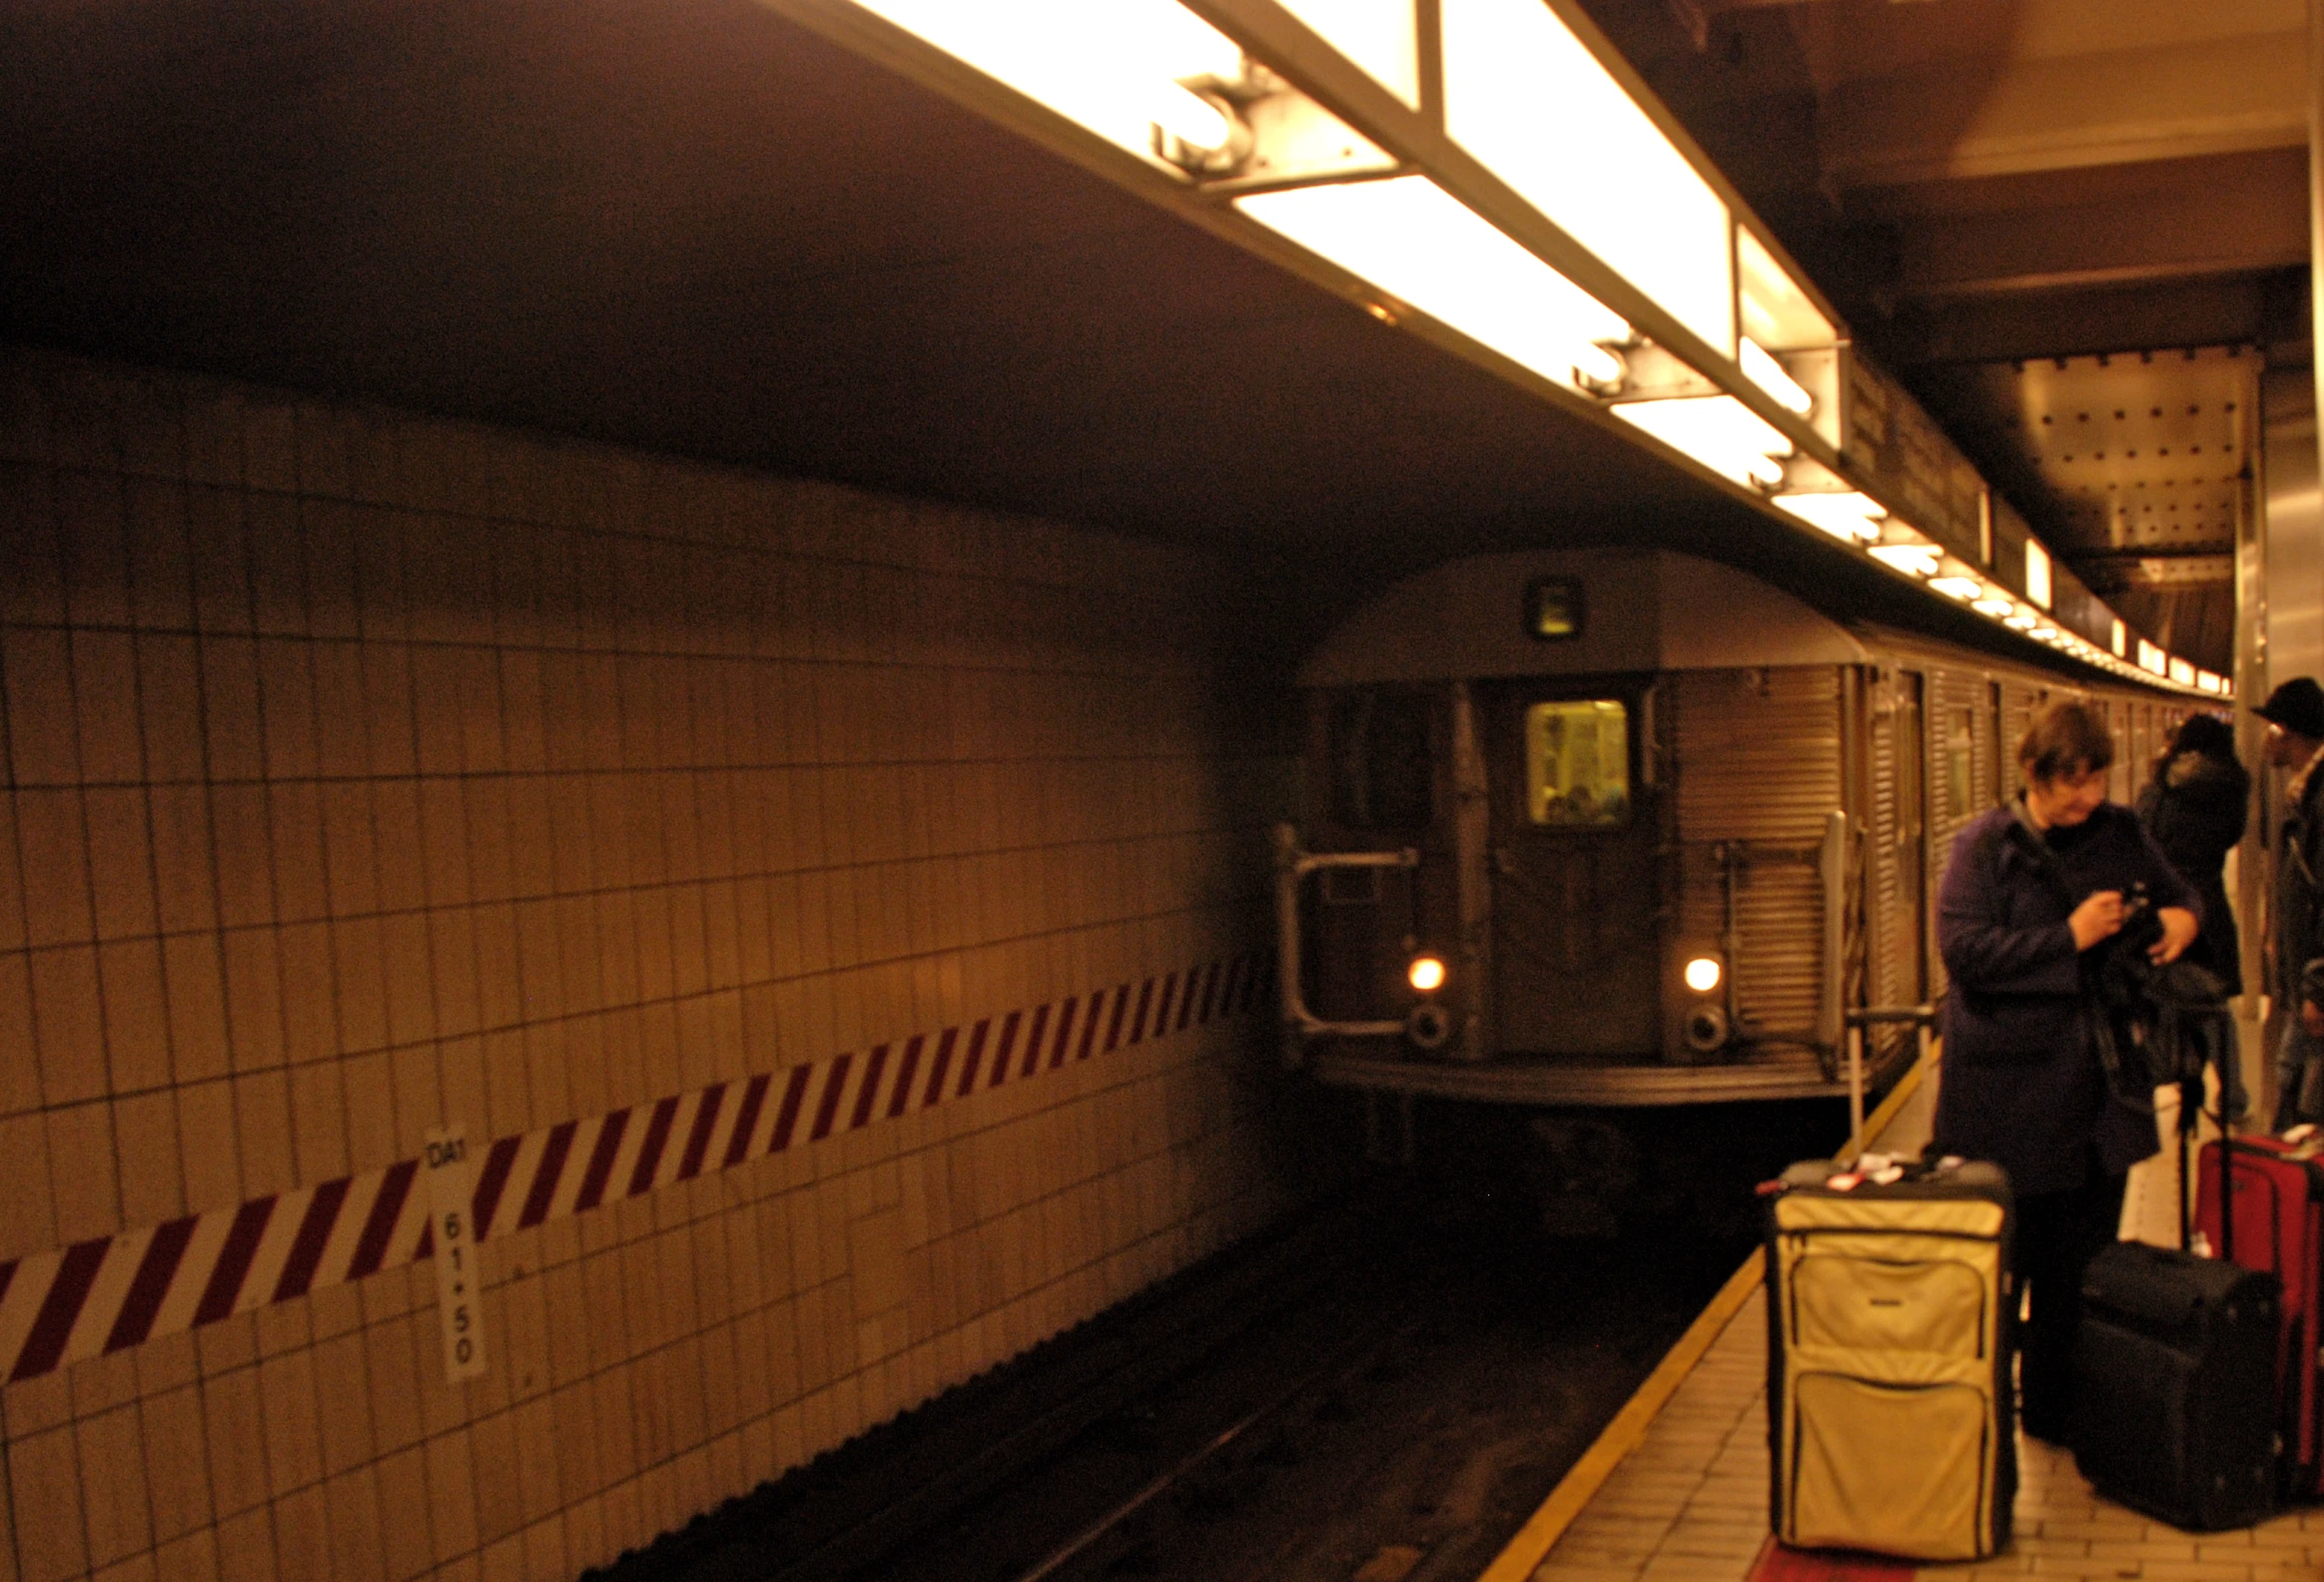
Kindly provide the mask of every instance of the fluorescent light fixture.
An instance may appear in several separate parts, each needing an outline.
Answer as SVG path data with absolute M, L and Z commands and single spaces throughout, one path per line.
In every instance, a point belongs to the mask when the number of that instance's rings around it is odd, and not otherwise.
M 1782 480 L 1783 470 L 1776 458 L 1792 454 L 1794 442 L 1731 396 L 1618 402 L 1610 408 L 1614 413 L 1711 469 L 1746 485 L 1772 486 Z
M 1763 347 L 1781 351 L 1830 347 L 1838 340 L 1837 332 L 1798 284 L 1748 226 L 1738 224 L 1736 242 L 1743 334 Z
M 2114 617 L 2111 621 L 2110 644 L 2112 653 L 2118 658 L 2127 656 L 2126 638 L 2127 630 L 2124 621 Z
M 1778 495 L 1773 502 L 1788 512 L 1836 537 L 1852 541 L 1876 541 L 1881 535 L 1881 529 L 1875 524 L 1889 516 L 1887 509 L 1862 491 L 1844 492 L 1806 492 Z
M 2014 608 L 2013 601 L 2006 597 L 1998 595 L 1988 590 L 1984 596 L 1977 598 L 1971 606 L 1979 612 L 1993 617 L 2005 617 L 2011 614 Z
M 2178 684 L 2191 687 L 2195 685 L 2196 670 L 2191 662 L 2173 655 L 2167 662 L 2167 673 L 2170 680 Z
M 2039 624 L 2038 619 L 2030 610 L 2018 606 L 2002 621 L 2006 626 L 2019 631 L 2030 632 Z
M 1414 110 L 1420 107 L 1417 25 L 1413 0 L 1279 0 L 1285 9 Z
M 2046 549 L 2036 540 L 2028 538 L 2025 543 L 2025 575 L 2026 595 L 2029 601 L 2044 609 L 2050 608 L 2052 597 L 2051 561 Z
M 2137 663 L 2140 668 L 2157 675 L 2167 675 L 2167 657 L 2164 651 L 2143 637 L 2137 640 Z
M 1934 576 L 1941 560 L 1941 553 L 1935 545 L 1900 543 L 1872 545 L 1867 551 L 1870 555 L 1897 570 L 1919 578 Z
M 1754 340 L 1747 337 L 1740 342 L 1739 364 L 1745 375 L 1789 410 L 1805 416 L 1815 403 L 1809 393 L 1790 377 L 1778 361 Z
M 1569 236 L 1724 356 L 1736 356 L 1733 223 L 1728 209 L 1705 178 L 1581 40 L 1542 0 L 1440 0 L 1446 132 Z
M 1098 7 L 1081 0 L 1013 0 L 1006 5 L 966 3 L 962 0 L 857 0 L 865 8 L 1159 168 L 1183 175 L 1154 151 L 1156 126 L 1196 148 L 1224 148 L 1230 129 L 1221 111 L 1180 84 L 1184 79 L 1214 76 L 1233 82 L 1243 72 L 1240 47 L 1172 0 L 1110 0 Z
M 1981 594 L 1981 584 L 1974 578 L 1963 576 L 1941 576 L 1931 581 L 1932 588 L 1950 598 L 1963 601 L 1975 600 Z
M 1234 203 L 1249 218 L 1444 324 L 1559 385 L 1578 389 L 1577 372 L 1607 384 L 1621 379 L 1623 364 L 1599 343 L 1621 344 L 1633 338 L 1627 323 L 1424 177 L 1413 176 L 1246 195 Z
M 2223 678 L 2217 674 L 2206 670 L 2197 670 L 2195 677 L 2195 684 L 2203 692 L 2215 694 L 2220 693 L 2224 686 Z

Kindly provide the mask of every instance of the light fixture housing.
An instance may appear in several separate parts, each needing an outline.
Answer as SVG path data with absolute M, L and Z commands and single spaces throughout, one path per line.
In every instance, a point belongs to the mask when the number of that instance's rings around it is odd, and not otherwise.
M 1787 409 L 1804 417 L 1813 410 L 1815 402 L 1809 392 L 1790 376 L 1777 359 L 1747 335 L 1740 343 L 1739 365 L 1743 373 Z
M 1608 348 L 1633 339 L 1629 324 L 1425 177 L 1410 176 L 1243 195 L 1233 201 L 1236 210 L 1279 235 L 1554 384 L 1577 390 L 1584 379 L 1610 384 L 1622 378 L 1623 364 Z
M 1548 219 L 1724 358 L 1737 354 L 1733 216 L 1717 190 L 1566 21 L 1541 0 L 1438 0 L 1445 133 Z
M 1387 324 L 1445 331 L 1607 408 L 1718 474 L 1756 491 L 1821 484 L 1830 494 L 1784 497 L 1789 514 L 2000 619 L 2086 593 L 2069 579 L 2061 589 L 2044 545 L 2023 537 L 2022 586 L 1972 599 L 1967 587 L 1992 575 L 1993 498 L 1978 484 L 1975 523 L 1982 565 L 1971 568 L 1879 526 L 1887 509 L 1855 489 L 1845 410 L 1861 379 L 1912 404 L 1877 369 L 1853 368 L 1851 340 L 1641 80 L 1573 0 L 854 0 L 868 12 L 1137 160 L 1115 178 L 1135 188 L 1166 175 L 1186 202 L 1225 205 L 1327 263 L 1310 277 L 1347 294 Z M 2136 668 L 2202 691 L 2201 671 L 2141 651 Z M 1929 519 L 1946 543 L 1969 531 L 1957 491 Z M 1676 364 L 1691 385 L 1629 378 L 1648 354 Z M 975 108 L 992 103 L 941 71 L 929 84 Z M 768 0 L 814 25 L 830 0 Z M 1063 147 L 1086 161 L 1093 152 L 1064 127 Z M 1940 464 L 1962 469 L 1966 461 L 1939 440 Z M 1250 237 L 1244 244 L 1278 261 L 1284 254 Z M 2116 654 L 2129 640 L 2113 621 Z
M 2050 558 L 2044 546 L 2036 539 L 2028 537 L 2024 544 L 2024 570 L 2025 592 L 2027 600 L 2045 611 L 2052 605 L 2052 571 Z
M 1795 442 L 1732 396 L 1715 396 L 1620 401 L 1611 407 L 1615 414 L 1718 473 L 1746 486 L 1771 487 L 1784 477 L 1779 458 L 1793 454 Z
M 1014 0 L 1004 5 L 967 3 L 963 0 L 856 0 L 864 8 L 1161 170 L 1185 179 L 1185 173 L 1158 151 L 1157 129 L 1196 145 L 1214 136 L 1223 144 L 1228 130 L 1219 109 L 1183 84 L 1207 78 L 1235 81 L 1243 73 L 1241 47 L 1174 0 L 1112 0 L 1095 7 L 1078 0 Z
M 1882 534 L 1878 523 L 1888 518 L 1888 509 L 1861 490 L 1832 492 L 1818 491 L 1778 494 L 1773 502 L 1787 512 L 1837 538 L 1854 542 L 1877 542 Z

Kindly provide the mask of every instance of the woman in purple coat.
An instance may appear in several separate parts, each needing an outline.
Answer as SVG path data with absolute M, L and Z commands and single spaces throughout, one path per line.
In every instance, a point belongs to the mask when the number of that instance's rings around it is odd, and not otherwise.
M 1937 933 L 1950 983 L 1943 1010 L 1943 1060 L 1935 1130 L 1937 1152 L 1997 1162 L 2009 1174 L 2016 1200 L 2015 1272 L 2031 1296 L 2019 1371 L 2025 1431 L 2052 1442 L 2064 1439 L 2070 1410 L 2070 1353 L 2084 1265 L 2116 1234 L 2127 1169 L 2158 1150 L 2154 1121 L 2109 1094 L 2082 985 L 2125 920 L 2126 900 L 2142 885 L 2162 928 L 2149 954 L 2165 962 L 2184 952 L 2199 931 L 2200 903 L 2128 809 L 2104 801 L 2114 744 L 2099 714 L 2070 701 L 2041 710 L 2018 747 L 2024 788 L 2019 798 L 1978 818 L 1958 835 L 1940 893 Z

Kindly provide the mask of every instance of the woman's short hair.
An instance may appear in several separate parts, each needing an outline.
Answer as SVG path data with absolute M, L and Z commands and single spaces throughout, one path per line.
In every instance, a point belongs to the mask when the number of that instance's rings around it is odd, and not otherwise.
M 2034 716 L 2018 746 L 2018 762 L 2029 779 L 2046 782 L 2110 767 L 2114 757 L 2114 742 L 2101 714 L 2088 704 L 2066 700 L 2046 706 Z
M 2165 760 L 2185 752 L 2198 752 L 2214 757 L 2226 758 L 2234 756 L 2234 739 L 2232 727 L 2218 715 L 2198 711 L 2179 723 L 2163 756 Z

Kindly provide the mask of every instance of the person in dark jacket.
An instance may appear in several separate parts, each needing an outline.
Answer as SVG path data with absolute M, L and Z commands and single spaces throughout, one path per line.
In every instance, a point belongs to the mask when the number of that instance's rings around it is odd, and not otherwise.
M 2264 749 L 2270 764 L 2290 775 L 2270 876 L 2270 912 L 2267 945 L 2268 987 L 2283 1018 L 2277 1050 L 2277 1131 L 2300 1121 L 2324 1120 L 2324 1046 L 2295 1009 L 2302 1004 L 2302 978 L 2307 963 L 2324 952 L 2324 689 L 2311 677 L 2298 677 L 2278 685 L 2255 712 L 2268 723 Z
M 2202 903 L 2202 931 L 2186 956 L 2216 976 L 2228 996 L 2241 993 L 2240 938 L 2224 887 L 2223 862 L 2244 836 L 2249 814 L 2251 775 L 2235 758 L 2232 727 L 2216 715 L 2198 712 L 2181 722 L 2137 799 L 2138 817 L 2173 867 L 2196 891 Z
M 2153 959 L 2174 960 L 2199 935 L 2200 901 L 2127 809 L 2103 800 L 2114 747 L 2102 718 L 2085 704 L 2067 702 L 2037 714 L 2017 750 L 2025 787 L 2018 799 L 1977 818 L 1957 837 L 1940 892 L 1937 933 L 1950 983 L 1943 1007 L 1943 1059 L 1935 1126 L 1936 1152 L 1996 1162 L 2008 1172 L 2018 1208 L 2013 1267 L 2031 1302 L 2019 1366 L 2022 1420 L 2028 1433 L 2055 1442 L 2065 1438 L 2070 1411 L 2070 1355 L 2084 1265 L 2117 1234 L 2126 1171 L 2159 1149 L 2154 1120 L 2110 1092 L 2094 1039 L 2083 978 L 2124 922 L 2127 897 L 2142 885 L 2162 926 Z

